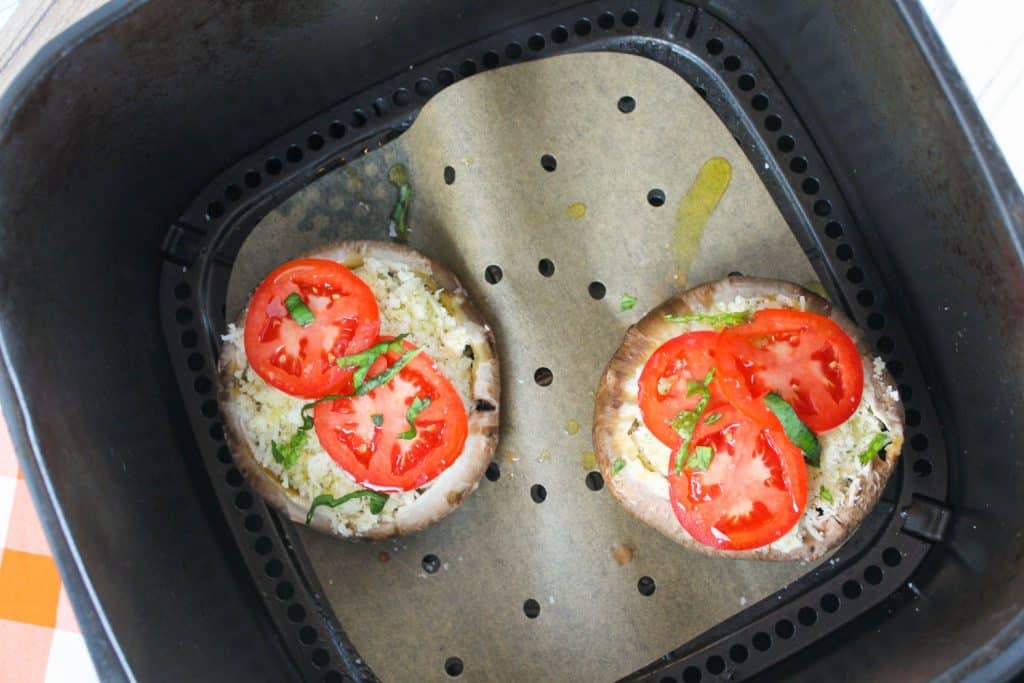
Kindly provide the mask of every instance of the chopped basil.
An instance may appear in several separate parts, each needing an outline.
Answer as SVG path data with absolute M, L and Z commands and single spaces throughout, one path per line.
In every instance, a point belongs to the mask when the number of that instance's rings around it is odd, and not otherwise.
M 714 315 L 708 314 L 695 313 L 680 315 L 674 315 L 668 314 L 663 317 L 667 321 L 677 323 L 699 323 L 708 325 L 712 327 L 720 327 L 733 326 L 748 322 L 754 314 L 750 311 L 740 311 L 738 312 L 731 312 Z
M 620 311 L 623 312 L 628 311 L 634 308 L 637 301 L 637 297 L 627 294 L 623 294 L 620 301 Z
M 688 389 L 687 396 L 699 395 L 700 397 L 694 409 L 681 411 L 670 421 L 670 426 L 679 433 L 683 440 L 675 459 L 675 474 L 681 474 L 685 461 L 690 460 L 686 457 L 693 434 L 698 422 L 705 411 L 710 400 L 710 393 L 708 386 L 715 376 L 715 370 L 713 366 L 701 381 L 693 380 L 688 380 Z
M 879 451 L 891 442 L 889 435 L 883 432 L 879 432 L 873 437 L 866 448 L 858 457 L 861 464 L 867 464 L 876 456 Z
M 622 469 L 624 469 L 626 465 L 626 461 L 622 459 L 617 459 L 613 464 L 611 470 L 613 475 L 616 475 L 620 473 Z
M 374 414 L 370 416 L 374 425 L 378 427 L 382 426 L 383 422 L 383 414 Z
M 369 498 L 369 510 L 371 514 L 380 514 L 389 497 L 387 494 L 369 490 L 357 490 L 337 498 L 329 494 L 323 494 L 316 496 L 313 500 L 306 517 L 306 525 L 310 524 L 316 508 L 322 506 L 337 507 L 351 500 L 359 498 Z
M 305 446 L 307 438 L 307 430 L 300 429 L 284 444 L 278 444 L 272 440 L 271 445 L 272 456 L 277 463 L 283 466 L 284 469 L 288 469 L 294 465 L 298 461 L 302 448 Z
M 312 312 L 302 299 L 298 293 L 291 293 L 286 298 L 284 302 L 289 314 L 294 321 L 301 326 L 305 327 L 314 322 L 315 318 Z
M 820 456 L 821 450 L 819 441 L 813 432 L 799 419 L 791 405 L 777 393 L 771 392 L 765 396 L 764 400 L 766 405 L 778 418 L 786 435 L 792 443 L 802 450 L 804 458 L 809 465 L 820 468 Z
M 388 227 L 389 233 L 389 237 L 401 242 L 405 242 L 408 238 L 408 230 L 407 219 L 409 206 L 412 194 L 412 186 L 407 182 L 400 184 L 398 191 L 398 197 L 389 219 Z
M 714 456 L 714 452 L 713 447 L 701 445 L 695 448 L 693 453 L 688 458 L 686 464 L 686 468 L 690 470 L 701 471 L 706 471 L 709 467 Z
M 431 400 L 429 397 L 421 398 L 417 396 L 413 400 L 407 410 L 406 417 L 410 427 L 409 429 L 399 434 L 398 438 L 407 440 L 415 438 L 417 434 L 417 430 L 415 424 L 415 420 L 423 410 L 430 406 Z
M 336 359 L 336 364 L 342 368 L 357 367 L 356 371 L 353 376 L 353 388 L 358 391 L 363 384 L 369 370 L 376 360 L 385 353 L 401 351 L 403 347 L 402 340 L 409 335 L 407 333 L 399 335 L 394 339 L 378 343 L 361 352 L 341 357 Z
M 724 416 L 719 412 L 714 412 L 709 414 L 708 414 L 704 421 L 704 425 L 710 425 L 714 424 L 719 421 Z
M 830 491 L 822 484 L 819 494 L 821 498 L 829 503 L 833 503 L 834 501 L 833 497 Z
M 381 387 L 390 381 L 416 356 L 423 350 L 418 348 L 405 351 L 396 363 L 384 372 L 370 378 L 356 388 L 353 395 L 358 396 L 365 395 L 377 388 Z

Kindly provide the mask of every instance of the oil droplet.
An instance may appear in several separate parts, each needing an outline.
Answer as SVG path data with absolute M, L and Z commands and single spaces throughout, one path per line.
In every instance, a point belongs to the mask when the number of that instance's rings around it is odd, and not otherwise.
M 382 563 L 388 562 L 391 558 L 389 553 L 385 551 L 381 551 L 378 555 L 378 560 Z
M 408 172 L 405 166 L 401 164 L 395 164 L 389 168 L 388 177 L 392 185 L 399 187 L 408 183 Z
M 568 213 L 571 218 L 576 219 L 582 219 L 586 214 L 586 205 L 581 202 L 575 202 L 568 205 Z
M 731 181 L 732 173 L 731 165 L 726 159 L 719 157 L 712 157 L 701 166 L 691 186 L 681 200 L 675 216 L 675 223 L 673 235 L 673 247 L 676 263 L 677 277 L 681 283 L 685 283 L 688 271 L 698 253 L 703 232 L 709 219 L 727 190 Z
M 825 299 L 829 301 L 829 297 L 827 292 L 821 283 L 817 281 L 809 281 L 811 282 L 803 283 L 803 287 L 811 291 Z
M 574 435 L 578 433 L 580 429 L 580 424 L 577 420 L 573 419 L 569 419 L 566 424 L 566 432 L 570 435 Z
M 582 454 L 581 462 L 584 469 L 589 470 L 593 470 L 597 465 L 596 457 L 594 451 L 586 450 Z
M 633 558 L 635 551 L 631 546 L 624 544 L 618 544 L 612 548 L 611 553 L 613 558 L 618 565 L 622 566 L 628 564 Z
M 549 461 L 551 458 L 551 454 L 549 450 L 545 449 L 540 454 L 537 459 L 537 462 L 542 463 Z

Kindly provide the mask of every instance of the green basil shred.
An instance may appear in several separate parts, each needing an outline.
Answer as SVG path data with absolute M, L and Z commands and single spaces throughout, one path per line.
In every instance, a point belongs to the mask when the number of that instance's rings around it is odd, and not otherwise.
M 383 422 L 383 414 L 374 414 L 370 416 L 374 425 L 378 427 L 382 426 Z
M 704 425 L 711 425 L 717 422 L 723 417 L 721 413 L 717 412 L 712 413 L 708 414 L 704 421 Z
M 617 459 L 613 464 L 611 470 L 613 475 L 617 475 L 626 466 L 626 461 L 622 459 Z
M 709 446 L 699 445 L 694 450 L 687 460 L 685 469 L 697 471 L 706 471 L 709 467 L 714 456 L 714 452 L 713 448 Z
M 312 312 L 304 302 L 299 294 L 293 292 L 286 297 L 284 302 L 291 318 L 300 326 L 305 327 L 314 322 L 315 318 Z
M 708 325 L 712 327 L 724 327 L 733 326 L 745 323 L 751 319 L 753 315 L 752 311 L 741 311 L 737 312 L 729 312 L 715 315 L 709 314 L 694 313 L 681 315 L 676 315 L 666 314 L 663 318 L 667 321 L 677 323 L 698 323 Z
M 879 432 L 872 438 L 867 447 L 858 457 L 860 464 L 868 464 L 877 454 L 883 448 L 891 442 L 891 437 L 887 434 L 883 432 Z
M 628 311 L 634 308 L 637 301 L 637 297 L 627 294 L 623 294 L 620 301 L 620 311 L 623 312 Z
M 418 348 L 405 351 L 396 363 L 385 371 L 368 379 L 357 388 L 355 390 L 353 396 L 359 396 L 365 395 L 389 382 L 416 356 L 423 350 Z
M 804 458 L 809 465 L 820 468 L 820 458 L 821 450 L 819 441 L 815 435 L 799 418 L 790 404 L 778 394 L 771 391 L 764 399 L 766 405 L 778 418 L 786 435 L 792 443 L 802 450 Z
M 688 464 L 691 459 L 687 457 L 693 433 L 710 400 L 709 384 L 714 378 L 716 368 L 712 367 L 701 381 L 693 380 L 688 380 L 688 387 L 687 396 L 699 395 L 700 397 L 694 409 L 681 411 L 671 420 L 670 425 L 682 438 L 682 443 L 675 457 L 675 474 L 681 474 L 684 466 L 684 461 Z
M 302 449 L 305 445 L 307 440 L 307 430 L 300 429 L 284 444 L 279 445 L 274 441 L 271 442 L 271 449 L 274 460 L 285 469 L 289 469 L 298 461 Z
M 417 395 L 413 400 L 407 410 L 406 417 L 410 427 L 408 430 L 399 433 L 398 438 L 406 440 L 415 438 L 417 434 L 417 430 L 415 424 L 415 420 L 423 410 L 424 410 L 431 404 L 431 399 L 428 397 L 421 398 Z
M 833 503 L 834 501 L 833 497 L 830 491 L 822 484 L 819 495 L 821 498 L 829 503 Z
M 389 219 L 388 227 L 389 231 L 389 237 L 400 242 L 405 242 L 408 238 L 408 230 L 407 219 L 409 206 L 412 195 L 412 187 L 407 181 L 399 186 L 398 191 L 398 197 Z
M 337 498 L 330 494 L 323 494 L 316 496 L 313 500 L 306 517 L 306 525 L 310 524 L 316 508 L 322 506 L 337 507 L 351 500 L 362 498 L 367 498 L 369 501 L 369 509 L 370 513 L 376 515 L 381 513 L 388 499 L 389 495 L 375 491 L 367 490 L 357 490 Z
M 336 364 L 343 369 L 353 367 L 357 368 L 353 376 L 353 388 L 358 391 L 363 384 L 369 369 L 380 356 L 390 352 L 398 352 L 402 350 L 403 346 L 402 342 L 409 334 L 399 334 L 395 339 L 378 343 L 361 352 L 341 357 L 336 359 Z

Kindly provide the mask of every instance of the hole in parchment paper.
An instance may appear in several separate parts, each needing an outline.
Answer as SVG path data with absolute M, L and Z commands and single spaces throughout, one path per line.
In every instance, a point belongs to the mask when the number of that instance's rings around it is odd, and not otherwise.
M 445 672 L 451 677 L 458 677 L 463 673 L 464 667 L 463 661 L 457 657 L 450 657 L 445 660 L 444 668 Z
M 546 171 L 551 172 L 555 171 L 557 167 L 557 160 L 553 155 L 549 154 L 544 154 L 541 158 L 541 164 L 542 168 Z
M 531 499 L 537 504 L 544 502 L 546 498 L 546 488 L 540 484 L 533 484 L 530 490 Z
M 553 381 L 553 373 L 548 367 L 539 367 L 534 374 L 534 380 L 539 386 L 546 387 L 551 385 Z
M 588 292 L 593 299 L 600 300 L 604 298 L 606 294 L 606 288 L 604 284 L 598 281 L 593 281 L 588 286 Z
M 629 114 L 634 111 L 636 106 L 636 102 L 634 98 L 630 96 L 623 96 L 618 101 L 617 105 L 620 112 Z
M 654 579 L 648 576 L 643 576 L 638 580 L 637 587 L 642 596 L 650 596 L 654 594 L 656 587 Z
M 495 462 L 491 462 L 486 469 L 485 475 L 488 480 L 493 482 L 498 480 L 501 474 L 500 470 L 500 466 Z
M 503 274 L 502 269 L 498 266 L 493 264 L 486 267 L 484 275 L 485 279 L 488 283 L 493 285 L 497 284 L 502 280 Z
M 603 489 L 604 485 L 603 477 L 599 471 L 591 471 L 586 475 L 585 480 L 586 486 L 593 491 L 599 491 Z
M 455 181 L 456 173 L 454 167 L 450 166 L 445 166 L 443 173 L 444 182 L 448 185 L 452 185 Z
M 553 263 L 550 259 L 544 258 L 539 261 L 538 266 L 538 270 L 542 276 L 546 277 L 550 277 L 554 274 L 555 268 Z
M 431 554 L 427 554 L 422 558 L 421 565 L 424 571 L 430 574 L 436 573 L 441 567 L 441 562 L 437 555 Z
M 531 598 L 526 600 L 523 605 L 523 610 L 527 618 L 534 619 L 538 617 L 540 613 L 540 605 L 536 600 Z
M 662 206 L 665 202 L 666 197 L 663 190 L 656 188 L 650 190 L 647 195 L 647 200 L 650 205 L 656 207 Z

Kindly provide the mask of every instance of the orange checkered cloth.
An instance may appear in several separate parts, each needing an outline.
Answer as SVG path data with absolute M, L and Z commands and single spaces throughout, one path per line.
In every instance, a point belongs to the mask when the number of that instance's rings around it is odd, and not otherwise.
M 22 478 L 5 423 L 0 416 L 0 589 L 0 651 L 0 683 L 87 683 L 98 680 L 92 663 L 25 482 Z

